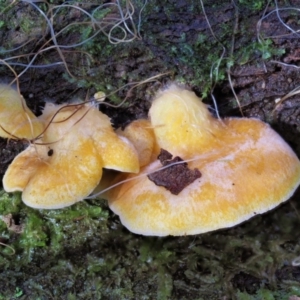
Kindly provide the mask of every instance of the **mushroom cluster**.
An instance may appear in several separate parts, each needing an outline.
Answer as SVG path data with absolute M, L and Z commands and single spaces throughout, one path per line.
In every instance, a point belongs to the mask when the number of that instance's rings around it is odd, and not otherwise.
M 30 114 L 24 103 L 21 108 L 26 117 L 20 117 L 16 130 L 1 123 L 1 127 L 7 133 L 13 132 L 10 137 L 21 137 L 20 128 L 28 121 L 30 135 L 24 138 L 31 139 L 33 135 L 41 137 L 18 155 L 9 167 L 3 179 L 4 189 L 9 192 L 22 191 L 22 199 L 27 205 L 37 208 L 62 208 L 81 200 L 96 190 L 107 188 L 102 196 L 108 200 L 109 207 L 119 216 L 124 226 L 134 233 L 159 236 L 197 234 L 232 226 L 271 209 L 285 201 L 294 193 L 300 182 L 300 162 L 296 155 L 285 141 L 268 125 L 256 119 L 237 118 L 217 119 L 212 116 L 207 108 L 193 92 L 171 85 L 166 91 L 161 91 L 153 102 L 149 114 L 149 119 L 137 120 L 128 125 L 124 130 L 113 131 L 109 118 L 92 105 L 86 104 L 79 104 L 64 106 L 46 105 L 43 115 L 37 118 Z M 102 174 L 102 168 L 118 170 L 118 172 Z M 0 114 L 7 110 L 0 104 Z M 0 101 L 6 97 L 2 95 L 0 89 Z M 38 124 L 37 129 L 33 128 L 34 123 Z
M 90 104 L 58 105 L 47 103 L 42 116 L 38 118 L 37 124 L 42 124 L 43 131 L 39 134 L 40 138 L 33 143 L 16 157 L 7 170 L 3 178 L 3 187 L 7 192 L 22 191 L 22 201 L 29 206 L 36 208 L 50 209 L 61 208 L 71 205 L 87 197 L 100 182 L 102 175 L 102 168 L 114 169 L 119 171 L 135 173 L 139 171 L 139 164 L 137 151 L 125 137 L 118 136 L 114 131 L 108 117 Z M 28 114 L 21 106 L 21 113 Z M 11 89 L 7 94 L 16 92 Z

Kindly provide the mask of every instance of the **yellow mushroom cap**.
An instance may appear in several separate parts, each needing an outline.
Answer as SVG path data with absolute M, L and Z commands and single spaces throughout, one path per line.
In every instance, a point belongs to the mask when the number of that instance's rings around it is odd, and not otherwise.
M 149 120 L 143 119 L 139 119 L 141 120 L 136 120 L 127 125 L 124 130 L 118 129 L 117 132 L 120 136 L 126 137 L 133 145 L 137 151 L 139 159 L 139 163 L 141 167 L 149 164 L 153 159 L 153 155 L 157 155 L 159 152 L 155 147 L 155 138 L 151 123 Z
M 122 223 L 131 231 L 138 234 L 162 236 L 169 235 L 182 235 L 197 234 L 233 226 L 242 222 L 257 214 L 263 213 L 286 201 L 294 192 L 300 181 L 300 163 L 296 155 L 285 141 L 268 125 L 256 119 L 236 118 L 230 118 L 222 121 L 211 117 L 207 109 L 193 93 L 176 87 L 172 87 L 159 95 L 153 103 L 150 113 L 151 121 L 159 146 L 167 150 L 174 156 L 178 155 L 183 159 L 188 159 L 188 168 L 197 169 L 201 172 L 202 176 L 188 185 L 177 195 L 172 194 L 169 190 L 150 181 L 146 175 L 161 168 L 161 163 L 157 160 L 141 170 L 139 174 L 120 174 L 111 184 L 125 180 L 129 180 L 112 189 L 106 193 L 110 208 L 119 215 Z M 182 122 L 177 124 L 176 120 Z
M 127 138 L 118 136 L 113 129 L 109 117 L 104 114 L 94 107 L 87 104 L 86 105 L 58 106 L 48 103 L 41 118 L 46 125 L 52 119 L 50 127 L 46 131 L 44 135 L 44 142 L 51 143 L 57 141 L 64 137 L 67 134 L 73 133 L 74 137 L 74 143 L 76 143 L 76 138 L 80 136 L 84 138 L 89 138 L 93 140 L 99 154 L 102 158 L 104 168 L 113 169 L 118 171 L 138 173 L 139 169 L 138 155 L 134 147 Z M 59 111 L 58 115 L 55 113 Z
M 112 129 L 109 118 L 95 108 L 88 105 L 56 106 L 52 104 L 47 104 L 44 113 L 40 118 L 44 123 L 49 125 L 39 143 L 31 145 L 16 157 L 6 172 L 3 179 L 3 186 L 6 191 L 23 191 L 22 198 L 26 205 L 36 208 L 48 209 L 65 207 L 81 200 L 92 192 L 101 179 L 103 167 L 111 168 L 128 172 L 139 172 L 138 157 L 135 148 L 124 138 L 118 137 Z
M 19 191 L 23 191 L 22 196 L 23 202 L 30 207 L 46 209 L 51 209 L 62 208 L 73 204 L 81 200 L 91 193 L 101 178 L 103 165 L 101 157 L 97 152 L 92 140 L 79 138 L 76 142 L 72 136 L 68 135 L 58 143 L 50 146 L 42 145 L 31 145 L 16 157 L 13 162 L 9 167 L 3 179 L 3 183 L 4 189 L 8 192 Z
M 202 103 L 196 95 L 188 90 L 172 85 L 170 88 L 159 93 L 157 98 L 153 102 L 149 112 L 151 123 L 154 129 L 156 140 L 160 148 L 166 149 L 169 152 L 186 158 L 198 152 L 208 145 L 207 140 L 211 139 L 212 133 L 218 132 L 219 128 L 222 126 L 221 122 L 216 122 L 209 112 L 205 104 Z
M 0 85 L 0 136 L 4 138 L 12 138 L 27 139 L 31 140 L 41 134 L 44 128 L 42 123 L 30 110 L 27 106 L 22 96 L 15 90 L 8 85 Z

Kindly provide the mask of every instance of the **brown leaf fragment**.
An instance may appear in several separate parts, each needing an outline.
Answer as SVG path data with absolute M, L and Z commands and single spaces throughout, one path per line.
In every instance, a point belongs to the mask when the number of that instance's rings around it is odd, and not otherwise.
M 12 231 L 18 234 L 21 234 L 23 232 L 24 228 L 24 224 L 20 224 L 20 225 L 15 224 L 15 220 L 13 218 L 12 214 L 8 214 L 8 215 L 1 216 L 0 219 L 1 220 L 6 224 L 8 230 Z
M 186 187 L 197 179 L 201 177 L 201 173 L 198 169 L 190 170 L 187 163 L 182 160 L 178 155 L 172 159 L 172 154 L 162 148 L 158 158 L 163 166 L 170 166 L 168 167 L 148 175 L 148 178 L 158 186 L 162 186 L 169 190 L 172 194 L 177 195 Z

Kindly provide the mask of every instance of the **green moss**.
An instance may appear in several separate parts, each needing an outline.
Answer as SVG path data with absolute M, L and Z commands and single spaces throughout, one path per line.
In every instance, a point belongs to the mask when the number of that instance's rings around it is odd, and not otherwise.
M 7 242 L 17 250 L 14 256 L 2 252 L 0 264 L 4 273 L 0 274 L 0 279 L 3 284 L 0 288 L 0 294 L 5 296 L 14 295 L 17 286 L 22 292 L 29 285 L 32 298 L 64 297 L 68 299 L 86 299 L 106 297 L 113 299 L 218 299 L 226 295 L 234 295 L 242 299 L 287 299 L 289 295 L 299 295 L 300 285 L 296 281 L 291 269 L 284 271 L 285 265 L 300 253 L 299 236 L 295 231 L 298 226 L 297 214 L 288 204 L 267 215 L 259 216 L 244 224 L 228 230 L 191 237 L 143 237 L 129 233 L 114 216 L 109 217 L 104 203 L 96 201 L 84 201 L 66 209 L 45 211 L 29 209 L 18 202 L 21 217 L 26 227 L 21 236 L 2 230 L 3 237 L 10 236 Z M 253 294 L 241 289 L 248 288 L 246 281 L 233 292 L 232 285 L 239 277 L 240 272 L 254 276 L 263 284 Z M 2 194 L 4 202 L 16 198 Z M 274 282 L 274 271 L 283 274 Z M 8 202 L 5 206 L 5 213 L 10 212 Z M 290 275 L 289 280 L 279 279 Z M 11 211 L 16 213 L 14 204 Z
M 22 207 L 21 194 L 19 193 L 8 194 L 2 190 L 0 192 L 0 200 L 1 198 L 0 205 L 0 214 L 2 215 L 6 215 L 10 213 L 14 214 L 19 212 L 20 210 L 21 205 Z
M 106 232 L 106 227 L 107 211 L 102 209 L 100 205 L 89 204 L 86 202 L 82 202 L 66 209 L 45 211 L 32 209 L 21 203 L 20 194 L 10 195 L 6 193 L 2 192 L 0 196 L 0 215 L 12 214 L 14 218 L 19 217 L 21 222 L 24 226 L 24 231 L 19 235 L 8 230 L 4 222 L 0 222 L 0 230 L 2 230 L 2 237 L 8 240 L 7 244 L 16 250 L 22 263 L 26 264 L 31 261 L 34 254 L 38 248 L 45 249 L 54 255 L 60 252 L 65 247 L 69 247 L 73 248 L 80 244 L 85 242 L 92 237 L 95 230 L 99 230 L 99 232 Z M 7 254 L 11 254 L 11 248 L 2 248 L 2 253 Z M 70 232 L 74 235 L 71 240 L 67 239 Z
M 253 0 L 255 1 L 249 0 L 238 0 L 238 4 L 241 6 L 238 8 L 242 9 L 246 9 L 244 8 L 255 11 L 260 11 L 264 9 L 268 3 L 268 1 L 264 0 Z
M 260 41 L 262 42 L 255 42 L 246 47 L 242 49 L 237 53 L 237 57 L 239 57 L 238 62 L 241 65 L 248 63 L 254 56 L 258 56 L 262 59 L 264 60 L 269 59 L 272 57 L 279 57 L 285 53 L 285 49 L 279 49 L 274 47 L 273 44 L 272 40 L 268 39 L 264 40 Z
M 255 294 L 256 295 L 251 295 L 245 292 L 239 292 L 238 291 L 237 296 L 239 300 L 290 300 L 292 296 L 300 296 L 299 290 L 300 289 L 296 288 L 297 292 L 292 289 L 288 291 L 271 291 L 267 289 L 263 288 L 258 290 Z

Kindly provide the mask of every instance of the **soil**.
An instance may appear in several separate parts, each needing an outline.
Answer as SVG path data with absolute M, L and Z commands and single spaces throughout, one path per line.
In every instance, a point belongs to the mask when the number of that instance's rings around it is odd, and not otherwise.
M 106 36 L 99 33 L 96 37 L 82 46 L 61 50 L 72 77 L 68 73 L 64 64 L 28 69 L 19 79 L 20 90 L 30 108 L 39 116 L 46 101 L 58 103 L 68 103 L 78 99 L 92 100 L 95 92 L 101 90 L 107 94 L 106 103 L 100 106 L 101 110 L 110 116 L 115 127 L 123 127 L 132 120 L 147 116 L 152 97 L 158 89 L 173 81 L 186 85 L 200 96 L 205 96 L 204 101 L 213 107 L 212 95 L 216 98 L 220 115 L 224 117 L 236 116 L 255 117 L 271 124 L 300 156 L 300 94 L 296 94 L 278 103 L 281 98 L 300 86 L 300 41 L 297 29 L 299 25 L 299 13 L 291 7 L 299 7 L 300 1 L 279 1 L 267 5 L 267 1 L 228 1 L 203 1 L 207 18 L 198 0 L 169 1 L 163 6 L 158 0 L 148 3 L 142 13 L 139 35 L 131 41 L 112 45 Z M 108 272 L 114 278 L 106 281 L 107 286 L 112 286 L 114 298 L 103 292 L 104 299 L 141 299 L 138 295 L 149 293 L 149 299 L 222 299 L 285 299 L 300 294 L 299 267 L 291 265 L 290 260 L 300 254 L 299 243 L 299 213 L 298 192 L 290 203 L 273 212 L 259 217 L 248 226 L 244 224 L 236 228 L 198 237 L 157 239 L 136 236 L 124 231 L 117 218 L 110 211 L 107 228 L 115 232 L 97 245 L 98 239 L 82 244 L 77 250 L 64 248 L 63 254 L 54 254 L 46 267 L 54 273 L 57 256 L 63 261 L 70 255 L 70 268 L 77 266 L 79 270 L 89 260 L 94 261 L 94 255 L 101 256 L 97 247 L 105 253 L 112 243 L 120 241 L 131 244 L 130 255 L 137 256 L 142 262 L 137 268 L 121 254 L 119 260 L 123 270 L 122 291 L 117 297 L 117 267 Z M 52 38 L 49 28 L 35 7 L 26 2 L 20 2 L 7 9 L 5 23 L 0 31 L 1 48 L 18 50 L 0 53 L 2 59 L 23 54 L 34 53 L 46 48 L 44 44 Z M 59 46 L 74 44 L 92 34 L 81 23 L 87 16 L 77 9 L 64 7 L 68 14 L 59 13 L 54 28 L 56 33 L 63 29 L 64 33 L 57 37 Z M 27 146 L 27 142 L 0 139 L 0 176 L 2 176 L 12 159 Z M 23 294 L 20 299 L 43 293 L 32 283 L 36 279 L 42 287 L 44 270 L 39 267 L 33 271 L 31 286 L 25 287 L 22 274 L 17 277 L 17 268 L 13 266 L 15 274 L 9 273 L 10 278 L 15 278 L 15 286 L 7 285 L 7 289 L 15 292 L 15 287 L 21 287 Z M 62 61 L 60 52 L 53 48 L 39 54 L 33 64 L 44 65 Z M 18 75 L 25 69 L 11 62 L 28 64 L 33 55 L 7 61 Z M 6 65 L 0 67 L 0 77 L 5 84 L 14 79 L 14 75 Z M 78 299 L 89 299 L 81 295 L 75 284 L 70 289 L 60 290 L 61 295 L 77 295 Z M 154 80 L 132 89 L 133 83 L 168 72 Z M 149 267 L 146 259 L 141 258 L 146 248 L 155 263 L 154 267 Z M 291 217 L 289 227 L 277 228 L 282 216 Z M 32 258 L 32 264 L 38 266 L 43 255 L 37 250 Z M 140 1 L 133 1 L 137 8 L 133 16 L 137 23 L 141 6 Z M 92 12 L 98 5 L 81 4 L 86 11 Z M 65 30 L 66 26 L 74 21 L 80 30 Z M 107 20 L 118 13 L 114 8 L 105 15 Z M 29 264 L 24 263 L 22 273 L 31 274 Z M 152 277 L 152 273 L 159 277 L 165 276 L 162 284 Z M 231 265 L 226 261 L 234 254 L 236 262 Z M 19 237 L 14 236 L 3 240 L 11 243 Z M 265 259 L 270 253 L 273 264 L 266 263 Z M 39 29 L 32 30 L 32 22 L 40 24 Z M 275 3 L 281 8 L 290 8 L 276 12 Z M 37 7 L 46 11 L 47 6 L 43 3 Z M 134 280 L 134 272 L 139 275 L 139 281 Z M 254 245 L 265 241 L 268 246 Z M 23 212 L 14 213 L 24 219 Z M 216 73 L 216 66 L 220 58 L 220 66 Z M 261 4 L 260 8 L 253 7 L 254 3 Z M 80 277 L 83 281 L 86 276 L 80 273 Z M 231 240 L 231 249 L 226 239 Z M 161 256 L 157 253 L 155 249 L 160 249 Z M 75 260 L 79 256 L 82 264 Z M 208 265 L 213 262 L 217 264 L 212 267 Z M 0 292 L 5 294 L 5 290 L 0 288 Z M 49 295 L 40 299 L 50 299 Z M 259 298 L 266 294 L 269 298 Z M 176 244 L 176 250 L 170 246 Z M 125 104 L 119 105 L 126 98 Z M 146 268 L 142 273 L 139 268 Z M 123 237 L 117 235 L 122 231 Z M 173 267 L 169 261 L 175 262 Z M 127 284 L 125 278 L 129 277 Z

